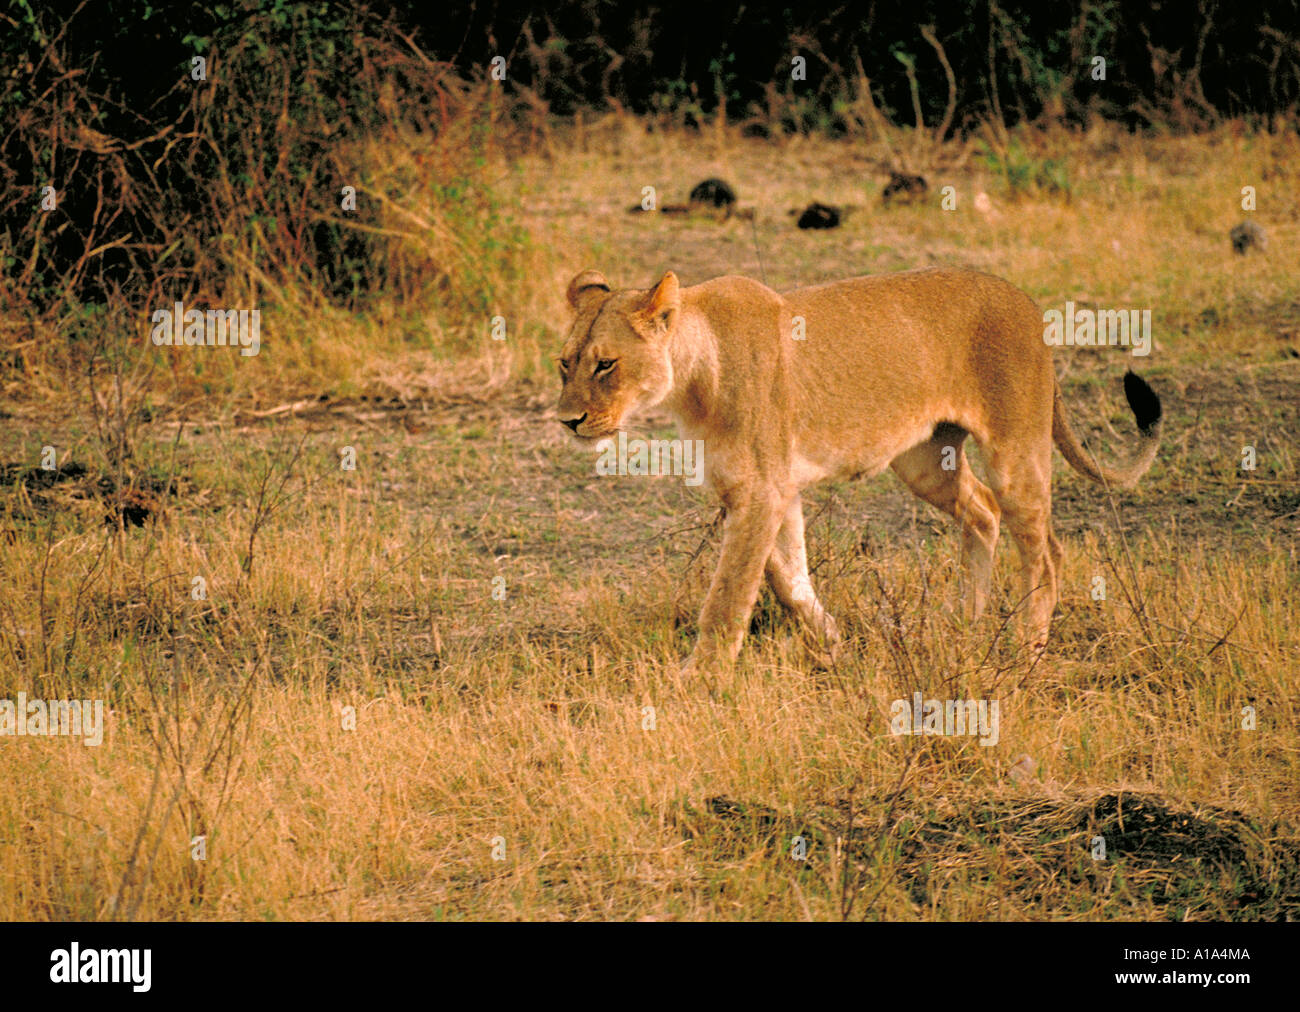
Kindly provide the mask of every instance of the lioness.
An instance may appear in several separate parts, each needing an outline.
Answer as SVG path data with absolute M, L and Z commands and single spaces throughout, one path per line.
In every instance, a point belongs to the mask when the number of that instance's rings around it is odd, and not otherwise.
M 840 640 L 835 623 L 814 594 L 807 568 L 800 492 L 822 479 L 877 474 L 889 466 L 916 495 L 956 518 L 962 530 L 964 563 L 971 579 L 966 612 L 976 619 L 986 604 L 1000 522 L 1005 522 L 1019 549 L 1024 638 L 1033 651 L 1042 651 L 1055 603 L 1062 550 L 1051 529 L 1051 448 L 1054 442 L 1072 467 L 1096 482 L 1129 487 L 1149 468 L 1157 452 L 1161 406 L 1150 386 L 1130 372 L 1123 384 L 1145 444 L 1136 460 L 1123 468 L 1102 467 L 1090 460 L 1067 423 L 1040 312 L 1028 296 L 1004 280 L 963 269 L 924 269 L 802 288 L 782 295 L 751 279 L 731 275 L 683 289 L 671 270 L 650 290 L 613 290 L 600 273 L 589 270 L 575 276 L 566 295 L 576 314 L 560 357 L 559 420 L 584 441 L 612 435 L 635 410 L 664 403 L 675 416 L 682 438 L 704 440 L 704 478 L 726 508 L 721 557 L 700 615 L 698 639 L 686 669 L 731 661 L 739 651 L 765 572 L 776 597 L 831 654 Z M 991 488 L 975 478 L 962 448 L 972 435 L 984 454 Z

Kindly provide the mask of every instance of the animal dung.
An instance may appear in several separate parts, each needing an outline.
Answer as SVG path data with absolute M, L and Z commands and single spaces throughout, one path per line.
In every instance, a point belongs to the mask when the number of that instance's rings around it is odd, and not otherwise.
M 737 198 L 734 189 L 724 181 L 717 178 L 709 178 L 695 185 L 690 192 L 689 199 L 692 204 L 700 204 L 715 208 L 732 207 L 736 202 Z
M 1264 229 L 1252 221 L 1243 221 L 1230 230 L 1230 237 L 1233 250 L 1238 254 L 1243 255 L 1252 249 L 1264 250 L 1268 244 Z
M 917 175 L 892 172 L 890 180 L 882 190 L 882 199 L 887 204 L 892 202 L 903 203 L 912 203 L 923 199 L 928 189 L 928 185 L 924 177 Z
M 754 208 L 741 208 L 736 205 L 736 195 L 734 189 L 722 179 L 709 178 L 695 185 L 690 191 L 688 204 L 668 204 L 648 209 L 639 204 L 629 207 L 628 212 L 633 214 L 655 209 L 659 214 L 698 217 L 722 222 L 734 217 L 745 220 L 754 220 Z
M 822 204 L 818 202 L 813 202 L 808 205 L 800 215 L 797 221 L 797 227 L 801 229 L 829 229 L 838 227 L 841 223 L 842 213 L 840 209 L 832 206 Z

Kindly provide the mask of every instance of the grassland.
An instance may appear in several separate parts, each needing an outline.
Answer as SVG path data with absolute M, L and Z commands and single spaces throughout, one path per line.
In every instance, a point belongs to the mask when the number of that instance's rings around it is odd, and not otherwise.
M 887 211 L 876 202 L 888 151 L 860 140 L 746 138 L 728 129 L 688 133 L 615 116 L 489 147 L 480 172 L 533 250 L 513 300 L 461 318 L 452 355 L 398 304 L 355 315 L 285 297 L 256 358 L 217 364 L 199 381 L 185 351 L 148 348 L 139 320 L 107 323 L 103 356 L 85 379 L 41 351 L 42 369 L 6 373 L 0 429 L 0 695 L 105 699 L 110 711 L 103 745 L 30 737 L 0 741 L 0 919 L 1293 919 L 1300 914 L 1300 565 L 1300 293 L 1295 284 L 1297 139 L 1227 128 L 1196 138 L 1041 132 L 1018 137 L 1026 158 L 1063 165 L 1069 187 L 1011 183 L 994 162 L 953 144 L 924 153 L 932 201 Z M 1152 308 L 1156 350 L 1136 363 L 1121 350 L 1061 350 L 1056 364 L 1076 425 L 1100 456 L 1127 451 L 1134 435 L 1118 378 L 1133 363 L 1165 398 L 1165 447 L 1139 489 L 1109 496 L 1056 464 L 1056 525 L 1068 552 L 1053 643 L 1036 665 L 1019 655 L 1002 622 L 1013 610 L 1011 548 L 999 551 L 998 608 L 973 629 L 958 619 L 958 543 L 950 524 L 888 477 L 817 489 L 807 506 L 815 583 L 850 640 L 838 667 L 821 669 L 766 592 L 738 666 L 705 682 L 677 676 L 717 552 L 717 508 L 677 479 L 601 478 L 550 416 L 567 278 L 594 265 L 620 285 L 647 285 L 671 267 L 688 285 L 726 272 L 760 276 L 776 288 L 939 263 L 965 264 L 1010 278 L 1042 303 Z M 1001 741 L 888 734 L 890 701 L 912 695 L 1000 699 Z M 757 221 L 677 221 L 624 213 L 648 184 L 673 201 L 708 174 L 730 179 Z M 1269 250 L 1235 257 L 1227 241 L 1246 185 L 1256 187 Z M 857 206 L 841 230 L 800 233 L 786 212 L 813 199 Z M 442 205 L 417 185 L 405 210 L 437 223 Z M 419 139 L 385 159 L 419 164 Z M 56 447 L 59 471 L 41 471 L 42 447 Z M 648 416 L 639 431 L 668 433 L 667 417 Z M 938 209 L 942 186 L 955 186 L 957 210 Z M 489 336 L 495 314 L 508 321 L 504 343 Z

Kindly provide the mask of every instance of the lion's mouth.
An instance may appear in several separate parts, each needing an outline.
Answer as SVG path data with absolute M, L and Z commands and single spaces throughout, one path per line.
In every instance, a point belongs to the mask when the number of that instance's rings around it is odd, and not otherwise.
M 599 440 L 615 436 L 620 431 L 621 425 L 613 422 L 607 417 L 596 419 L 586 418 L 572 430 L 574 437 L 585 444 L 593 443 Z
M 584 445 L 592 444 L 600 440 L 616 435 L 619 430 L 618 427 L 590 432 L 586 432 L 574 431 L 574 438 Z

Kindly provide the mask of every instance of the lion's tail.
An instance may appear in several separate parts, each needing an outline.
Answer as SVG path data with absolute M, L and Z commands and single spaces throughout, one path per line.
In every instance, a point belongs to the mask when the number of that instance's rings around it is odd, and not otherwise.
M 1135 416 L 1142 440 L 1141 449 L 1134 459 L 1125 466 L 1113 468 L 1100 465 L 1083 449 L 1067 420 L 1059 384 L 1054 379 L 1055 393 L 1053 412 L 1053 440 L 1065 459 L 1074 469 L 1095 482 L 1125 488 L 1132 487 L 1154 462 L 1158 449 L 1162 410 L 1159 398 L 1148 384 L 1136 374 L 1130 371 L 1124 375 L 1124 388 L 1127 401 Z

